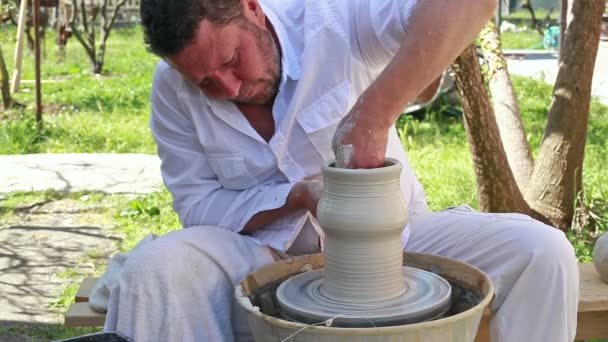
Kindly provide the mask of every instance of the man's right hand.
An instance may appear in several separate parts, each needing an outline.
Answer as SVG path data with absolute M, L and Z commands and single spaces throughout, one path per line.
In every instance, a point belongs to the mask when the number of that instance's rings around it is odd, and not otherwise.
M 292 189 L 287 199 L 288 205 L 292 205 L 296 208 L 302 209 L 306 209 L 312 213 L 312 215 L 316 217 L 316 213 L 317 205 L 323 189 L 323 181 L 314 179 L 309 180 L 305 179 L 295 184 Z
M 316 217 L 316 213 L 317 205 L 323 189 L 323 184 L 322 180 L 306 179 L 297 183 L 292 187 L 285 204 L 279 208 L 260 212 L 254 215 L 247 223 L 240 234 L 250 234 L 273 221 L 296 210 L 305 209 L 309 211 Z

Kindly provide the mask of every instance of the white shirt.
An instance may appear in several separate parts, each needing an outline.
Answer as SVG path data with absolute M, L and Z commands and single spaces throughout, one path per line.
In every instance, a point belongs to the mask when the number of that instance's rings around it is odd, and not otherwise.
M 279 89 L 273 108 L 276 131 L 268 143 L 255 131 L 233 103 L 209 98 L 164 61 L 159 62 L 156 68 L 151 95 L 152 107 L 150 125 L 157 142 L 163 179 L 174 198 L 174 207 L 184 227 L 199 225 L 211 225 L 237 232 L 258 212 L 278 208 L 284 204 L 292 186 L 303 178 L 320 177 L 320 166 L 334 158 L 330 143 L 340 119 L 345 116 L 361 94 L 383 69 L 397 50 L 407 31 L 408 20 L 415 6 L 415 0 L 261 0 L 261 6 L 277 33 L 282 53 L 282 72 Z M 318 233 L 323 236 L 311 215 L 304 210 L 276 221 L 250 235 L 256 242 L 283 251 L 289 248 L 307 222 L 311 222 Z M 411 167 L 395 129 L 391 129 L 386 155 L 400 160 L 403 165 L 401 188 L 411 216 L 427 211 L 424 192 Z M 405 228 L 402 240 L 405 245 L 410 231 Z

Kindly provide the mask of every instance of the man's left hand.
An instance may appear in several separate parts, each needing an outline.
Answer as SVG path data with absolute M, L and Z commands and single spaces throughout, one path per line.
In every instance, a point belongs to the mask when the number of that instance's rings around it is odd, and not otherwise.
M 332 147 L 335 154 L 337 167 L 348 168 L 374 168 L 382 166 L 384 163 L 390 125 L 386 126 L 382 125 L 379 119 L 374 121 L 375 113 L 371 112 L 366 112 L 366 108 L 360 105 L 361 99 L 341 121 L 338 126 L 332 142 Z

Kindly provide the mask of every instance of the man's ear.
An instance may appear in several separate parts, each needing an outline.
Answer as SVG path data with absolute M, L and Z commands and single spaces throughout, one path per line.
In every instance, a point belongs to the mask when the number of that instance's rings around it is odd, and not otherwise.
M 258 1 L 259 0 L 241 0 L 243 8 L 243 15 L 252 22 L 256 23 L 260 26 L 265 26 L 265 14 L 262 9 Z

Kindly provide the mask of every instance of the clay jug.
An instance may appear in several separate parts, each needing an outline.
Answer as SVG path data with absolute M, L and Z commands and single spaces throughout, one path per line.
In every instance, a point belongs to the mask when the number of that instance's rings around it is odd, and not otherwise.
M 593 262 L 595 267 L 599 274 L 602 281 L 608 283 L 608 232 L 606 232 L 597 240 L 593 250 Z
M 324 188 L 317 209 L 317 217 L 326 235 L 324 252 L 325 256 L 324 283 L 320 289 L 324 296 L 340 302 L 363 303 L 373 303 L 398 297 L 406 291 L 403 276 L 403 247 L 399 236 L 408 222 L 406 205 L 400 190 L 400 175 L 402 167 L 399 161 L 394 159 L 386 159 L 384 167 L 372 169 L 347 169 L 334 167 L 333 163 L 326 165 L 322 168 L 324 179 Z

